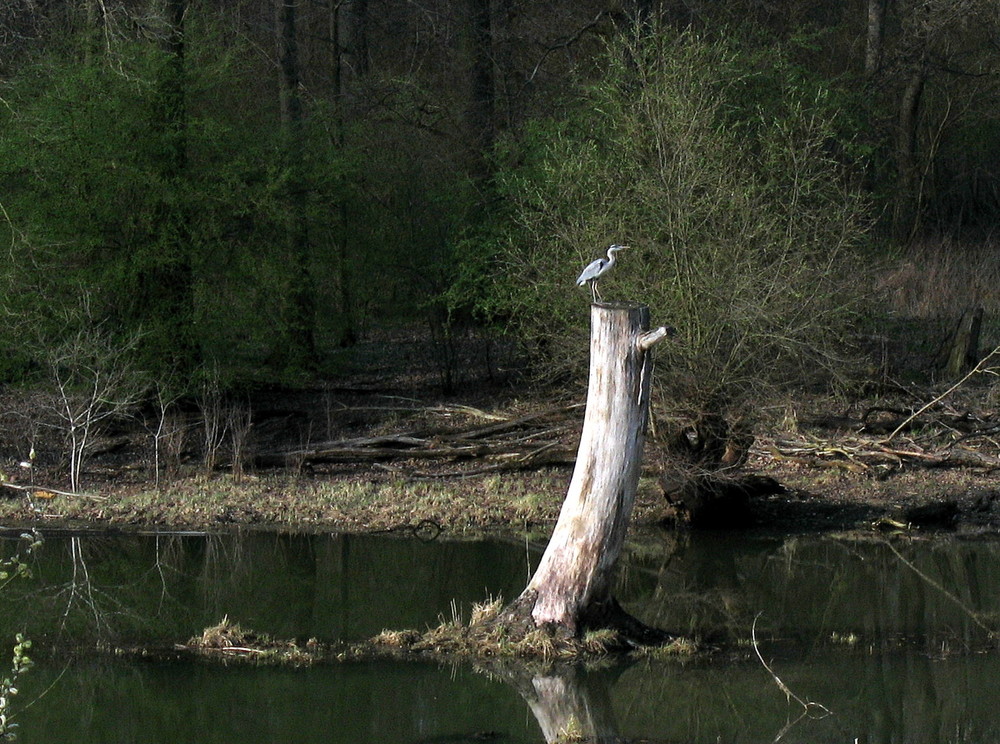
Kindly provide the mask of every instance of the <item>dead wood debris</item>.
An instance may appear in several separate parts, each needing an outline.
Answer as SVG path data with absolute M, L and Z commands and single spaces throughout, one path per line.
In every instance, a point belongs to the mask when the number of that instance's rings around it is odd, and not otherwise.
M 803 436 L 794 438 L 776 438 L 766 442 L 761 442 L 756 449 L 761 453 L 776 460 L 817 467 L 834 468 L 856 473 L 886 477 L 908 466 L 933 467 L 960 467 L 981 468 L 989 470 L 1000 469 L 1000 455 L 962 447 L 948 447 L 927 449 L 913 442 L 891 447 L 874 440 L 855 437 L 844 437 L 834 442 Z
M 476 425 L 461 427 L 449 422 L 402 433 L 354 438 L 320 443 L 303 448 L 257 453 L 254 460 L 258 466 L 289 467 L 307 464 L 368 462 L 384 469 L 402 472 L 398 462 L 407 462 L 406 475 L 413 477 L 463 477 L 493 472 L 530 469 L 548 465 L 572 463 L 576 451 L 566 443 L 567 437 L 579 425 L 574 416 L 583 404 L 572 404 L 507 418 L 466 406 L 436 406 L 423 409 L 422 413 L 474 421 Z M 413 469 L 413 461 L 431 461 L 457 463 L 474 460 L 478 463 L 477 467 L 426 473 Z
M 996 414 L 961 409 L 935 400 L 933 404 L 912 409 L 890 405 L 871 406 L 858 419 L 839 416 L 818 417 L 802 423 L 814 432 L 825 429 L 836 431 L 831 439 L 813 433 L 799 432 L 757 439 L 755 453 L 775 460 L 822 468 L 831 468 L 878 477 L 887 477 L 905 468 L 971 468 L 989 471 L 1000 469 L 1000 417 Z

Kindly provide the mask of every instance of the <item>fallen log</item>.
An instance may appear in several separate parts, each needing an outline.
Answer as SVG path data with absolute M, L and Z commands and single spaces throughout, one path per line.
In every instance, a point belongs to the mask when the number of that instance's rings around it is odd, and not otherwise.
M 580 408 L 580 403 L 530 413 L 525 415 L 463 430 L 410 431 L 402 433 L 324 442 L 308 447 L 270 452 L 257 452 L 252 459 L 257 467 L 286 467 L 325 463 L 366 463 L 399 460 L 458 460 L 474 458 L 510 458 L 519 462 L 518 468 L 523 469 L 531 463 L 537 466 L 567 459 L 562 453 L 550 460 L 540 461 L 539 454 L 550 450 L 554 453 L 562 447 L 562 439 L 572 428 L 573 422 L 558 423 L 570 413 Z M 490 466 L 487 471 L 504 468 Z M 554 426 L 552 418 L 558 419 Z
M 499 462 L 475 468 L 437 472 L 429 472 L 390 466 L 383 463 L 376 463 L 376 466 L 407 477 L 422 480 L 434 480 L 450 478 L 465 478 L 496 473 L 532 470 L 548 466 L 565 466 L 574 464 L 576 459 L 574 450 L 557 442 L 553 442 L 526 453 L 514 453 L 498 456 Z

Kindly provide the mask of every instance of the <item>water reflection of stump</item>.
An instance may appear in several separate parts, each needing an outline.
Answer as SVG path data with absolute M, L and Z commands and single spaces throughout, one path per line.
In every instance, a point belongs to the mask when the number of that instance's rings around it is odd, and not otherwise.
M 547 742 L 568 741 L 617 741 L 618 729 L 608 692 L 608 684 L 605 675 L 586 672 L 572 666 L 556 668 L 545 673 L 532 675 L 525 670 L 508 670 L 502 674 L 520 693 L 531 709 Z

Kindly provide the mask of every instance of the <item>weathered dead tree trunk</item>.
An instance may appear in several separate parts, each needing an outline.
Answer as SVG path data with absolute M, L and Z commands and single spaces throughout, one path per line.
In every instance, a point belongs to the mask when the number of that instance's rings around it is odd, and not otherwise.
M 639 641 L 659 640 L 663 637 L 627 615 L 610 595 L 613 570 L 621 552 L 636 493 L 647 421 L 652 367 L 651 348 L 669 334 L 665 327 L 648 332 L 649 310 L 644 306 L 594 303 L 591 312 L 591 357 L 587 408 L 574 472 L 556 527 L 535 574 L 520 597 L 503 610 L 497 622 L 525 628 L 544 627 L 575 637 L 587 629 L 612 627 Z

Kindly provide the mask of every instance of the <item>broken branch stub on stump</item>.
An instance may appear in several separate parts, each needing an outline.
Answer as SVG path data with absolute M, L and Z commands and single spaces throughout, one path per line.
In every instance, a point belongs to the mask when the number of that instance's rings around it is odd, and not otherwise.
M 507 609 L 528 613 L 535 626 L 555 626 L 576 635 L 589 627 L 613 627 L 639 623 L 625 614 L 610 595 L 614 567 L 620 554 L 635 499 L 648 414 L 652 361 L 650 349 L 671 333 L 665 328 L 648 332 L 649 312 L 646 306 L 594 303 L 591 307 L 590 373 L 586 412 L 574 473 L 558 520 L 536 572 L 519 599 Z

